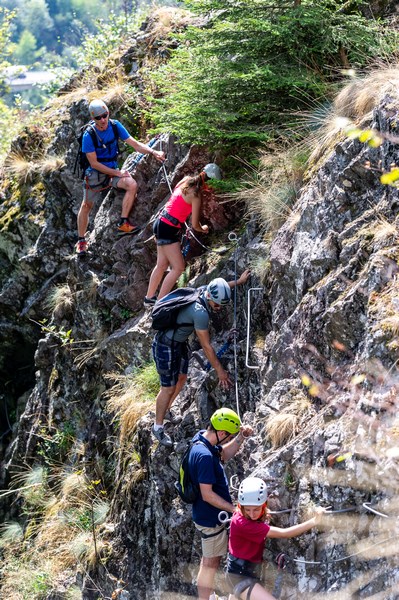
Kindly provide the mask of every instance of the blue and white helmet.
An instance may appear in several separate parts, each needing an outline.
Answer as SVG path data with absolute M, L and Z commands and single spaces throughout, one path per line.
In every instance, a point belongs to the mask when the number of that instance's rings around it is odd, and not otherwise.
M 219 277 L 219 278 L 214 279 L 207 285 L 206 292 L 206 298 L 214 302 L 219 305 L 225 305 L 229 303 L 231 298 L 231 290 L 228 284 L 224 279 Z
M 89 112 L 91 117 L 93 118 L 104 114 L 109 112 L 108 108 L 104 101 L 100 99 L 96 99 L 92 101 L 91 101 L 89 105 Z

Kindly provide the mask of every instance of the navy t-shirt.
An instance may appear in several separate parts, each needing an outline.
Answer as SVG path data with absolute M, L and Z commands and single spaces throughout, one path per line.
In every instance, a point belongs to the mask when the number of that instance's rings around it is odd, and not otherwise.
M 200 483 L 211 484 L 214 492 L 228 502 L 231 502 L 227 479 L 222 465 L 220 461 L 221 446 L 213 446 L 201 435 L 206 431 L 204 429 L 194 436 L 193 441 L 198 441 L 203 442 L 194 445 L 190 453 L 189 462 L 190 477 L 195 484 L 199 485 Z M 205 527 L 214 527 L 220 524 L 218 516 L 221 509 L 213 506 L 203 500 L 200 493 L 197 499 L 193 504 L 192 513 L 194 522 Z

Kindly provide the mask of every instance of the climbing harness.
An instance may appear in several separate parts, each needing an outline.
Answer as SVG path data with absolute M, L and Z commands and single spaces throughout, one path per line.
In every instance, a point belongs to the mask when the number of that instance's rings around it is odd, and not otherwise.
M 247 368 L 252 369 L 258 369 L 261 367 L 258 365 L 249 365 L 249 356 L 250 334 L 251 312 L 251 306 L 250 302 L 251 298 L 251 292 L 263 290 L 262 286 L 248 289 L 247 294 L 247 331 L 246 352 L 246 356 L 245 363 Z

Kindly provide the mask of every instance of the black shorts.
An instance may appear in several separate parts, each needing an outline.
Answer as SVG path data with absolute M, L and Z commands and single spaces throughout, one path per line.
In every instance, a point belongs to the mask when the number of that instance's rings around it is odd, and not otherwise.
M 153 228 L 153 232 L 156 238 L 157 245 L 167 245 L 175 243 L 180 242 L 182 229 L 174 226 L 163 221 L 159 218 L 157 218 L 154 223 Z
M 228 585 L 230 593 L 234 594 L 239 599 L 242 592 L 247 591 L 247 598 L 250 598 L 250 594 L 253 588 L 260 580 L 261 564 L 257 563 L 252 563 L 242 559 L 238 559 L 229 553 L 228 555 L 226 573 L 226 581 Z

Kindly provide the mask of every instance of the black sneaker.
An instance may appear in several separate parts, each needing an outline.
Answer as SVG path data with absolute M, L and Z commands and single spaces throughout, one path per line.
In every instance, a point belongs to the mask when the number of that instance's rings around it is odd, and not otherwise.
M 164 428 L 162 427 L 157 430 L 155 430 L 153 425 L 152 430 L 152 432 L 154 436 L 159 442 L 161 444 L 165 446 L 166 447 L 171 447 L 173 446 L 173 442 L 169 435 L 165 433 Z
M 156 302 L 157 298 L 154 294 L 154 296 L 150 297 L 151 298 L 145 297 L 143 302 L 144 304 L 144 306 L 153 306 Z

